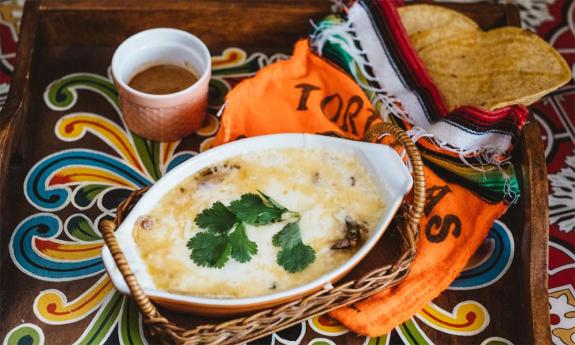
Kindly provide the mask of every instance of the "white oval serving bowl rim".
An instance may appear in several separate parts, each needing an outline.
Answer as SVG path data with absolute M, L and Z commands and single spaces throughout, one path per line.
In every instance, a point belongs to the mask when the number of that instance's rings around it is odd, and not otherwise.
M 138 280 L 145 276 L 146 283 L 141 285 L 142 289 L 153 301 L 155 297 L 164 302 L 168 301 L 219 308 L 232 307 L 232 309 L 253 305 L 270 304 L 277 300 L 288 300 L 293 297 L 305 295 L 322 288 L 332 289 L 332 283 L 354 268 L 375 246 L 387 228 L 400 205 L 403 198 L 411 189 L 413 182 L 411 175 L 399 156 L 394 150 L 385 145 L 311 134 L 290 133 L 265 135 L 242 139 L 216 147 L 201 153 L 183 162 L 166 174 L 153 185 L 138 202 L 116 230 L 119 245 L 132 271 Z M 367 241 L 344 263 L 325 274 L 306 283 L 289 289 L 259 296 L 232 298 L 204 297 L 189 295 L 183 295 L 155 289 L 146 285 L 152 283 L 143 260 L 140 256 L 132 234 L 134 223 L 138 217 L 150 211 L 165 194 L 184 180 L 206 167 L 242 154 L 271 149 L 313 147 L 341 148 L 343 144 L 347 150 L 364 153 L 369 150 L 382 153 L 382 161 L 387 165 L 386 170 L 394 170 L 402 175 L 389 178 L 404 178 L 398 182 L 396 200 L 384 200 L 386 207 L 377 227 Z M 130 291 L 107 246 L 102 247 L 102 256 L 105 267 L 115 287 L 122 293 L 128 295 Z M 363 156 L 362 160 L 368 159 L 367 163 L 373 170 L 372 158 Z M 382 182 L 379 176 L 375 176 L 378 183 Z M 127 248 L 133 246 L 135 251 Z M 124 240 L 132 243 L 123 242 L 120 237 Z

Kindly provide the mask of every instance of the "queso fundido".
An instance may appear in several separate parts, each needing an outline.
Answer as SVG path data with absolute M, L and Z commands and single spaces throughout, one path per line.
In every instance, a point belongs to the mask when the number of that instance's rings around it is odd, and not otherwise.
M 265 151 L 237 156 L 204 169 L 189 177 L 167 193 L 156 207 L 136 221 L 133 234 L 137 247 L 156 288 L 173 293 L 208 297 L 231 298 L 260 296 L 289 289 L 309 282 L 329 272 L 349 259 L 372 233 L 385 209 L 378 184 L 362 159 L 330 149 L 302 149 L 291 148 Z

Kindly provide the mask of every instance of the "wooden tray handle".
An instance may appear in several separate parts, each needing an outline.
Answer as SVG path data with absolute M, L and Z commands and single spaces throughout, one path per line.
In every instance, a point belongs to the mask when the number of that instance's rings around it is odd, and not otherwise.
M 127 284 L 132 295 L 144 316 L 144 321 L 150 328 L 152 335 L 159 335 L 165 343 L 189 344 L 200 343 L 227 344 L 248 341 L 296 323 L 304 319 L 360 300 L 398 283 L 404 278 L 415 255 L 416 244 L 419 234 L 418 226 L 425 202 L 425 181 L 421 157 L 414 143 L 402 129 L 391 123 L 381 123 L 375 125 L 366 132 L 365 139 L 372 142 L 385 134 L 392 134 L 405 149 L 412 165 L 412 174 L 414 179 L 413 200 L 412 205 L 406 207 L 406 201 L 396 217 L 400 219 L 400 231 L 403 237 L 404 252 L 393 265 L 387 265 L 370 272 L 359 279 L 342 284 L 329 291 L 321 290 L 301 300 L 295 301 L 279 307 L 259 312 L 251 316 L 232 320 L 218 325 L 205 325 L 189 330 L 179 327 L 161 315 L 149 298 L 143 291 L 136 278 L 132 272 L 118 243 L 114 232 L 124 218 L 125 213 L 129 212 L 138 199 L 148 190 L 149 186 L 134 192 L 118 206 L 115 221 L 105 220 L 100 221 L 99 228 L 116 264 Z M 289 320 L 282 322 L 276 321 L 283 312 L 290 314 Z M 300 305 L 303 311 L 292 310 Z

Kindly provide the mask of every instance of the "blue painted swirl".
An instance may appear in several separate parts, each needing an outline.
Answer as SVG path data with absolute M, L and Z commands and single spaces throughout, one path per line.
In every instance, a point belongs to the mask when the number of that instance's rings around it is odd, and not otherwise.
M 34 246 L 34 238 L 38 237 L 46 239 L 57 237 L 62 230 L 62 223 L 56 216 L 46 213 L 40 213 L 27 218 L 18 225 L 13 234 L 9 246 L 10 254 L 14 262 L 20 270 L 29 275 L 43 280 L 56 281 L 73 280 L 94 275 L 100 273 L 105 269 L 101 257 L 89 259 L 73 261 L 55 260 L 50 259 L 38 254 Z
M 512 234 L 506 226 L 501 222 L 496 220 L 489 232 L 487 239 L 493 243 L 493 249 L 489 256 L 481 264 L 477 266 L 463 271 L 457 279 L 453 281 L 449 288 L 451 290 L 468 290 L 481 288 L 491 285 L 497 281 L 503 276 L 510 266 L 512 262 L 514 254 L 514 242 Z
M 122 161 L 110 155 L 92 150 L 78 149 L 73 149 L 60 152 L 46 157 L 35 165 L 28 174 L 24 183 L 25 195 L 32 204 L 41 210 L 52 211 L 60 209 L 66 205 L 69 200 L 70 194 L 70 189 L 63 185 L 49 186 L 49 179 L 60 169 L 71 166 L 80 166 L 96 168 L 113 173 L 131 182 L 139 188 L 144 187 L 152 182 L 139 172 Z
M 195 155 L 195 153 L 188 151 L 183 151 L 173 156 L 167 167 L 167 172 L 171 171 L 174 168 L 185 161 L 191 158 Z

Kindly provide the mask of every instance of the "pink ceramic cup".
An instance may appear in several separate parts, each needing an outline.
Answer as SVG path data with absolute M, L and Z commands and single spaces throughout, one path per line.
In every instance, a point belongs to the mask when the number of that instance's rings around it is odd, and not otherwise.
M 192 133 L 200 128 L 206 113 L 208 97 L 208 86 L 211 75 L 211 57 L 208 49 L 202 41 L 195 36 L 182 30 L 167 28 L 158 28 L 143 31 L 133 35 L 127 39 L 118 47 L 113 56 L 112 63 L 112 75 L 119 94 L 121 108 L 125 122 L 132 131 L 146 138 L 159 141 L 173 141 L 178 140 Z M 196 73 L 198 81 L 184 90 L 174 93 L 161 95 L 149 94 L 131 88 L 128 83 L 136 74 L 152 66 L 161 64 L 171 64 L 190 69 Z

